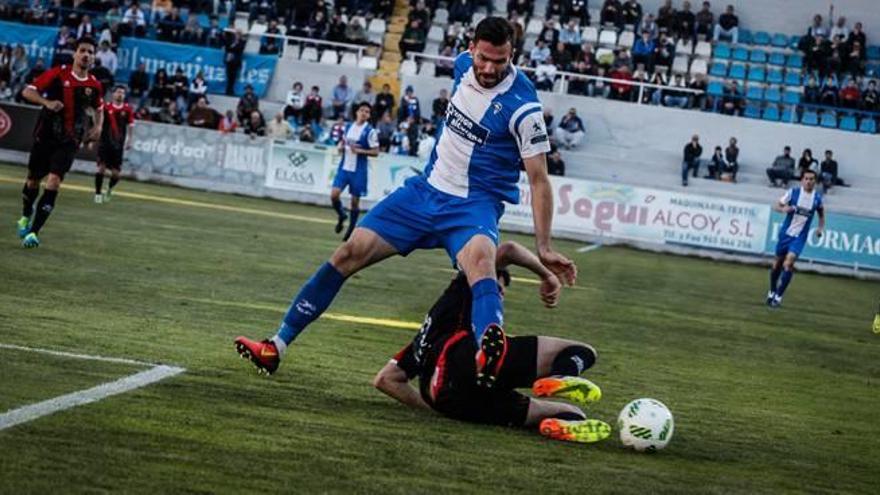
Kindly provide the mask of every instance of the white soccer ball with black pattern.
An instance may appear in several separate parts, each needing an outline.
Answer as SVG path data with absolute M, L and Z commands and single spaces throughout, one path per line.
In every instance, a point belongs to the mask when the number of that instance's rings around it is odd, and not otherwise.
M 648 398 L 640 398 L 632 401 L 623 408 L 619 415 L 617 424 L 621 442 L 626 446 L 639 451 L 653 452 L 665 448 L 673 436 L 674 426 L 673 416 L 668 408 L 660 401 Z

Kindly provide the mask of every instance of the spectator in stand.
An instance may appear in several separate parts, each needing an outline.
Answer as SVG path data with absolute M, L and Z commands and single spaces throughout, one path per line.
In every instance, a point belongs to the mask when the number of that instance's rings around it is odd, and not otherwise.
M 332 100 L 331 102 L 333 113 L 331 118 L 335 119 L 341 116 L 344 116 L 347 107 L 354 97 L 354 93 L 347 83 L 347 76 L 343 75 L 339 79 L 338 84 L 332 89 Z
M 190 15 L 187 19 L 184 28 L 180 34 L 180 43 L 192 45 L 197 45 L 204 44 L 204 31 L 199 23 L 199 18 L 195 15 Z
M 334 146 L 339 144 L 342 140 L 345 134 L 346 126 L 344 119 L 340 116 L 332 125 L 324 142 L 324 144 Z
M 659 32 L 672 33 L 674 29 L 675 19 L 676 12 L 671 0 L 664 0 L 663 5 L 659 8 L 656 20 Z
M 203 37 L 202 44 L 212 48 L 220 48 L 225 46 L 225 34 L 219 25 L 219 21 L 216 17 L 212 17 L 210 23 L 210 27 L 204 32 Z
M 142 62 L 137 65 L 136 70 L 131 72 L 128 84 L 129 86 L 129 95 L 133 100 L 137 102 L 136 106 L 139 107 L 143 105 L 148 95 L 150 87 L 149 76 L 146 72 L 146 64 Z
M 151 23 L 155 23 L 156 21 L 165 17 L 170 12 L 173 7 L 173 0 L 153 0 L 151 4 L 151 11 L 152 13 L 150 21 Z
M 568 3 L 567 16 L 570 18 L 574 18 L 578 20 L 579 25 L 584 26 L 590 24 L 590 16 L 587 4 L 587 0 L 569 0 Z
M 421 120 L 420 103 L 414 92 L 414 88 L 411 86 L 406 86 L 405 93 L 401 99 L 398 112 L 398 122 L 403 122 L 412 117 L 417 122 Z
M 781 184 L 784 188 L 792 178 L 794 173 L 795 165 L 795 160 L 790 156 L 791 150 L 790 146 L 785 146 L 782 155 L 776 157 L 770 168 L 766 169 L 766 173 L 772 187 L 778 187 L 780 184 L 776 181 L 781 181 Z
M 819 104 L 821 95 L 817 80 L 814 75 L 810 75 L 804 87 L 802 99 L 803 103 L 810 104 Z
M 302 116 L 303 124 L 308 127 L 312 126 L 316 127 L 319 126 L 322 119 L 323 107 L 323 100 L 320 94 L 320 90 L 318 86 L 312 86 L 310 92 L 306 97 Z
M 391 114 L 394 109 L 394 97 L 391 93 L 390 85 L 386 83 L 387 84 L 383 84 L 381 92 L 377 94 L 376 98 L 375 113 L 377 117 L 380 117 L 387 113 Z
M 570 71 L 573 60 L 573 56 L 564 43 L 561 40 L 557 45 L 555 50 L 550 54 L 557 68 L 564 71 Z
M 662 66 L 667 68 L 671 67 L 675 53 L 675 46 L 672 40 L 662 31 L 655 46 L 653 63 L 657 66 Z
M 821 164 L 819 177 L 823 187 L 823 194 L 827 194 L 832 187 L 833 186 L 838 186 L 848 187 L 846 183 L 838 176 L 838 162 L 833 159 L 833 152 L 830 150 L 825 150 L 825 159 Z
M 683 159 L 681 171 L 682 186 L 688 186 L 688 172 L 692 170 L 692 175 L 695 179 L 698 175 L 700 163 L 699 159 L 702 154 L 702 148 L 699 142 L 699 136 L 695 134 L 692 137 L 691 141 L 684 146 L 683 153 Z
M 841 107 L 852 109 L 858 109 L 861 102 L 861 93 L 855 79 L 849 78 L 839 93 L 839 99 Z
M 221 116 L 218 112 L 209 106 L 207 99 L 204 95 L 198 96 L 191 108 L 187 120 L 187 124 L 192 127 L 196 127 L 206 129 L 218 129 L 220 124 Z
M 572 57 L 578 53 L 582 42 L 580 29 L 578 27 L 575 19 L 570 19 L 565 26 L 560 32 L 559 41 L 563 44 L 565 49 Z
M 638 64 L 633 74 L 633 81 L 637 83 L 650 83 L 650 77 L 645 69 L 644 64 Z M 642 93 L 644 104 L 648 101 L 646 93 Z M 634 89 L 633 91 L 637 99 L 638 95 L 638 90 Z
M 431 10 L 427 8 L 424 1 L 420 0 L 416 2 L 410 2 L 410 4 L 416 3 L 415 5 L 410 11 L 408 15 L 407 22 L 410 22 L 414 20 L 418 20 L 421 27 L 430 26 L 431 18 Z M 464 23 L 465 25 L 471 20 L 467 19 Z
M 206 80 L 205 80 L 203 71 L 199 71 L 190 83 L 188 90 L 189 100 L 188 104 L 190 107 L 197 102 L 199 98 L 206 97 L 208 89 Z
M 65 45 L 61 49 L 56 48 L 53 58 L 52 65 L 54 67 L 61 65 L 71 65 L 73 62 L 73 56 L 75 52 L 75 45 L 76 41 L 71 37 L 68 37 Z
M 452 23 L 459 22 L 463 24 L 469 24 L 474 13 L 474 7 L 473 2 L 466 0 L 451 0 L 449 3 L 449 22 Z
M 849 72 L 854 76 L 859 76 L 865 73 L 866 65 L 865 59 L 866 53 L 862 46 L 858 41 L 851 44 L 845 44 L 844 47 L 848 52 L 844 57 L 842 70 Z
M 592 80 L 587 83 L 587 95 L 591 97 L 595 97 L 608 98 L 610 94 L 611 88 L 610 84 L 604 80 L 601 79 L 597 80 Z M 607 77 L 606 70 L 604 66 L 597 66 L 596 71 L 596 76 L 603 78 Z
M 418 21 L 414 20 L 409 23 L 402 36 L 399 43 L 399 49 L 402 57 L 406 60 L 406 54 L 411 51 L 416 52 L 423 52 L 425 48 L 426 38 L 426 33 L 420 26 Z
M 551 56 L 536 67 L 534 75 L 535 79 L 535 87 L 537 90 L 548 91 L 552 91 L 558 70 L 556 65 L 552 56 Z
M 738 18 L 735 14 L 733 5 L 728 5 L 724 13 L 719 16 L 718 22 L 715 26 L 714 31 L 713 40 L 717 43 L 722 36 L 730 38 L 732 43 L 737 45 L 739 32 L 738 27 L 739 22 Z
M 317 141 L 315 133 L 312 127 L 308 126 L 303 126 L 299 132 L 299 141 L 306 143 L 313 143 Z
M 838 73 L 846 66 L 846 58 L 848 55 L 846 48 L 848 48 L 838 39 L 834 39 L 831 43 L 830 54 L 827 60 L 827 71 L 830 73 Z
M 728 147 L 725 150 L 725 158 L 727 162 L 727 167 L 726 172 L 730 174 L 732 182 L 736 182 L 736 176 L 739 168 L 738 161 L 739 149 L 737 145 L 737 139 L 731 136 Z
M 328 24 L 325 37 L 328 41 L 339 42 L 345 42 L 345 33 L 346 25 L 337 11 L 332 17 L 329 24 Z
M 238 124 L 235 118 L 234 112 L 231 110 L 227 110 L 224 116 L 220 120 L 218 126 L 218 130 L 223 133 L 234 133 L 238 129 Z
M 816 34 L 807 39 L 802 48 L 805 53 L 804 64 L 807 71 L 818 71 L 820 75 L 824 75 L 828 69 L 828 61 L 832 55 L 831 44 L 824 38 L 823 31 L 816 29 L 812 31 Z
M 744 105 L 743 93 L 737 81 L 735 80 L 729 80 L 725 85 L 723 92 L 721 109 L 723 114 L 730 115 L 741 115 Z
M 11 59 L 9 63 L 10 79 L 10 87 L 16 95 L 24 87 L 29 69 L 29 62 L 27 54 L 23 46 L 19 44 L 13 49 Z
M 294 136 L 294 131 L 290 124 L 284 119 L 284 114 L 280 112 L 274 116 L 276 117 L 267 124 L 266 135 L 271 139 L 283 141 L 292 140 Z
M 641 21 L 643 12 L 642 7 L 637 0 L 627 0 L 622 7 L 622 11 L 623 21 L 625 25 L 638 26 Z
M 610 98 L 615 100 L 624 101 L 634 101 L 633 99 L 637 97 L 637 93 L 633 91 L 632 79 L 632 74 L 628 65 L 621 64 L 615 69 L 610 72 L 609 77 L 614 80 L 611 84 Z
M 705 111 L 707 107 L 707 96 L 706 92 L 708 87 L 707 75 L 703 74 L 695 74 L 688 85 L 689 88 L 701 92 L 699 93 L 692 93 L 688 95 L 689 102 L 688 103 L 689 108 L 696 108 L 702 111 Z
M 552 111 L 549 107 L 545 107 L 543 111 L 543 118 L 546 129 L 551 129 L 555 126 L 553 126 L 554 117 Z
M 157 31 L 157 37 L 160 41 L 173 42 L 178 42 L 185 26 L 177 7 L 173 7 L 168 15 L 167 15 L 159 21 Z
M 707 165 L 708 173 L 704 178 L 717 180 L 721 180 L 721 175 L 727 167 L 727 163 L 725 161 L 723 151 L 721 146 L 716 146 L 712 157 Z
M 872 80 L 868 82 L 866 89 L 862 94 L 861 109 L 865 111 L 877 111 L 880 107 L 880 93 L 878 93 L 877 84 L 876 80 Z
M 798 169 L 798 175 L 802 175 L 804 171 L 811 170 L 818 174 L 818 170 L 819 162 L 814 158 L 812 154 L 811 149 L 807 148 L 802 152 L 802 157 L 798 161 L 797 165 Z
M 549 175 L 560 176 L 565 176 L 565 163 L 559 151 L 558 147 L 552 146 L 550 151 L 547 155 L 547 170 Z
M 619 30 L 623 28 L 623 6 L 619 0 L 605 0 L 600 12 L 600 24 L 605 25 L 612 24 Z
M 655 19 L 654 15 L 650 13 L 643 17 L 641 22 L 638 26 L 638 33 L 640 37 L 642 33 L 649 33 L 651 40 L 656 40 L 659 34 L 659 30 L 658 25 Z
M 535 45 L 532 49 L 529 56 L 529 66 L 535 67 L 540 64 L 544 62 L 550 55 L 550 49 L 546 46 L 546 42 L 542 39 L 537 39 Z
M 385 112 L 379 121 L 377 128 L 380 150 L 384 152 L 389 152 L 391 141 L 397 127 L 392 118 L 389 112 Z
M 454 75 L 454 61 L 453 59 L 455 55 L 453 48 L 447 44 L 441 48 L 439 55 L 443 57 L 448 57 L 448 59 L 439 59 L 435 61 L 435 77 L 447 77 L 452 78 Z
M 166 105 L 166 102 L 173 99 L 173 87 L 164 68 L 159 68 L 154 77 L 154 81 L 149 93 L 149 97 L 151 101 L 151 106 L 156 107 L 161 107 Z
M 820 36 L 824 38 L 828 38 L 829 33 L 827 29 L 824 25 L 822 16 L 820 14 L 816 14 L 813 18 L 811 26 L 807 30 L 807 36 L 811 38 L 818 36 Z
M 431 120 L 435 127 L 439 128 L 445 118 L 449 103 L 448 92 L 445 88 L 440 90 L 438 97 L 433 100 L 432 105 L 432 116 Z
M 682 9 L 676 12 L 674 28 L 675 36 L 682 39 L 689 40 L 695 39 L 695 27 L 696 19 L 695 15 L 691 10 L 691 3 L 687 0 L 683 0 Z
M 555 28 L 555 24 L 551 19 L 545 22 L 542 30 L 539 34 L 538 39 L 543 40 L 548 47 L 555 47 L 558 42 L 559 34 L 559 30 Z
M 95 55 L 95 59 L 100 61 L 103 67 L 104 67 L 109 71 L 111 75 L 115 76 L 118 66 L 118 60 L 117 55 L 110 49 L 110 45 L 106 40 L 100 44 L 99 49 Z
M 234 93 L 235 84 L 242 66 L 243 56 L 244 50 L 246 46 L 246 42 L 240 29 L 235 29 L 227 37 L 224 47 L 224 60 L 226 71 L 226 89 L 225 94 L 233 97 Z
M 156 117 L 156 121 L 162 123 L 175 125 L 179 125 L 183 123 L 183 118 L 174 100 L 168 100 L 161 109 Z
M 367 33 L 362 19 L 358 18 L 350 20 L 346 27 L 345 34 L 346 42 L 353 44 L 364 45 L 369 43 L 369 37 Z
M 840 16 L 837 20 L 836 24 L 831 28 L 829 37 L 832 41 L 837 40 L 844 42 L 848 39 L 850 32 L 849 28 L 846 25 L 846 17 Z
M 102 66 L 101 61 L 96 59 L 89 73 L 101 84 L 102 88 L 112 88 L 115 82 L 114 78 L 107 68 Z
M 80 39 L 84 37 L 88 37 L 94 39 L 96 35 L 94 24 L 93 26 L 90 15 L 84 14 L 81 19 L 77 27 L 76 34 L 76 38 Z
M 688 103 L 688 94 L 679 89 L 686 87 L 682 74 L 675 74 L 673 79 L 668 86 L 669 89 L 664 90 L 663 102 L 665 106 L 671 107 L 686 108 Z
M 547 19 L 555 18 L 560 20 L 566 17 L 566 6 L 564 5 L 562 0 L 548 0 L 546 8 L 544 18 Z
M 362 89 L 358 91 L 355 95 L 352 103 L 355 105 L 362 102 L 366 102 L 370 104 L 371 108 L 375 105 L 376 97 L 376 93 L 372 89 L 372 85 L 369 80 L 365 80 L 362 86 Z
M 140 106 L 135 113 L 135 119 L 139 121 L 153 121 L 154 117 L 147 106 Z
M 44 59 L 42 57 L 38 57 L 33 66 L 28 72 L 25 78 L 25 84 L 30 84 L 41 75 L 45 72 L 46 68 Z
M 11 101 L 13 97 L 13 92 L 5 79 L 0 79 L 0 101 Z
M 646 97 L 653 105 L 661 105 L 664 94 L 664 90 L 657 88 L 649 88 L 645 91 Z M 661 86 L 668 86 L 668 80 L 664 72 L 659 70 L 654 72 L 652 77 L 649 82 L 654 85 Z
M 305 107 L 306 96 L 303 90 L 303 86 L 301 82 L 297 81 L 293 85 L 291 90 L 287 92 L 286 103 L 284 110 L 284 117 L 296 127 L 302 123 L 303 111 L 304 105 Z
M 282 33 L 275 19 L 270 19 L 268 25 L 264 34 L 261 38 L 260 44 L 259 53 L 265 55 L 277 55 L 281 53 L 283 44 L 285 39 L 282 37 Z
M 132 0 L 131 4 L 122 17 L 122 24 L 120 28 L 121 34 L 126 35 L 134 35 L 138 37 L 143 37 L 146 33 L 146 20 L 143 11 L 141 11 L 138 0 Z
M 863 30 L 863 26 L 861 22 L 856 22 L 853 29 L 850 33 L 846 41 L 846 42 L 851 48 L 857 45 L 859 48 L 859 59 L 863 61 L 866 57 L 867 38 Z
M 646 31 L 643 31 L 640 38 L 635 43 L 632 49 L 632 59 L 634 64 L 643 64 L 652 73 L 654 69 L 654 53 L 656 46 L 655 42 L 650 37 L 650 33 Z
M 555 131 L 554 135 L 559 145 L 567 149 L 572 149 L 579 146 L 585 135 L 585 128 L 581 119 L 577 114 L 576 110 L 573 106 L 561 119 L 558 126 Z
M 714 14 L 711 11 L 711 6 L 709 1 L 703 1 L 701 10 L 695 14 L 695 35 L 702 35 L 709 39 L 713 37 Z
M 189 100 L 189 81 L 182 68 L 179 65 L 175 71 L 174 76 L 172 76 L 171 81 L 173 88 L 174 97 L 178 107 L 184 114 Z
M 249 84 L 245 86 L 245 92 L 240 98 L 237 104 L 236 111 L 237 117 L 240 125 L 245 126 L 251 115 L 255 111 L 259 111 L 259 101 L 257 95 L 255 94 L 252 86 Z
M 253 139 L 258 137 L 266 136 L 266 124 L 263 115 L 257 110 L 253 110 L 247 118 L 243 126 L 245 133 Z
M 837 78 L 834 74 L 829 74 L 826 78 L 820 90 L 820 104 L 831 106 L 838 106 L 839 102 L 839 96 L 838 98 L 839 88 Z

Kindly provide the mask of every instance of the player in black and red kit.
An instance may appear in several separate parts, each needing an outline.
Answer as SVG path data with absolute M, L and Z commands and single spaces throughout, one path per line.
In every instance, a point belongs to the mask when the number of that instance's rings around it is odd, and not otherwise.
M 73 64 L 69 66 L 63 65 L 47 70 L 23 90 L 23 98 L 42 107 L 34 133 L 34 140 L 28 165 L 28 174 L 22 191 L 23 211 L 17 225 L 23 246 L 30 248 L 40 246 L 38 234 L 53 210 L 61 183 L 72 165 L 75 154 L 86 137 L 89 141 L 99 139 L 103 120 L 103 90 L 101 85 L 88 71 L 94 60 L 95 41 L 84 36 L 77 41 Z M 37 203 L 40 183 L 46 177 L 43 194 Z M 91 129 L 89 112 L 94 112 L 94 120 Z
M 527 397 L 514 389 L 531 387 L 535 396 L 568 399 L 584 406 L 602 397 L 598 386 L 578 376 L 595 363 L 596 353 L 590 346 L 580 342 L 544 336 L 509 337 L 507 352 L 493 389 L 477 386 L 475 355 L 477 348 L 471 333 L 471 289 L 464 274 L 460 272 L 429 312 L 421 329 L 410 344 L 401 350 L 375 377 L 374 384 L 381 391 L 403 403 L 414 407 L 429 408 L 454 419 L 478 423 L 530 427 L 538 425 L 540 434 L 555 439 L 588 443 L 599 441 L 610 436 L 611 426 L 601 421 L 587 418 L 581 409 L 571 404 Z M 505 242 L 498 247 L 496 260 L 499 288 L 502 296 L 511 279 L 506 267 L 512 264 L 528 268 L 541 278 L 540 294 L 545 305 L 553 308 L 557 303 L 562 283 L 528 249 L 514 242 Z M 408 383 L 415 378 L 419 380 L 418 391 Z
M 97 171 L 95 175 L 95 203 L 102 203 L 110 200 L 113 189 L 119 180 L 124 151 L 131 148 L 131 129 L 134 123 L 134 110 L 126 101 L 126 87 L 118 85 L 113 88 L 111 103 L 104 106 L 104 120 L 97 155 Z M 112 171 L 108 189 L 102 195 L 102 189 L 105 173 L 108 168 Z

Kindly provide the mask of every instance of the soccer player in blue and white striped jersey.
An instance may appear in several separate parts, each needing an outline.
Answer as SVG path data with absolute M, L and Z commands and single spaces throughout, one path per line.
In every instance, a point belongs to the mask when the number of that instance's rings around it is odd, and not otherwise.
M 299 291 L 275 336 L 259 343 L 240 336 L 235 342 L 238 352 L 249 359 L 262 371 L 273 373 L 289 344 L 313 321 L 324 312 L 349 276 L 396 253 L 404 256 L 416 249 L 443 248 L 466 277 L 472 292 L 472 331 L 477 344 L 477 383 L 491 388 L 506 354 L 507 342 L 503 329 L 503 308 L 495 276 L 496 247 L 499 241 L 498 223 L 504 211 L 503 202 L 518 203 L 520 167 L 524 167 L 529 179 L 537 252 L 541 263 L 570 286 L 577 279 L 575 263 L 552 249 L 550 235 L 554 200 L 547 175 L 545 154 L 551 148 L 536 90 L 526 76 L 512 65 L 512 28 L 504 18 L 488 17 L 478 24 L 468 51 L 455 59 L 453 91 L 440 134 L 423 176 L 413 178 L 378 204 L 363 219 L 351 236 Z

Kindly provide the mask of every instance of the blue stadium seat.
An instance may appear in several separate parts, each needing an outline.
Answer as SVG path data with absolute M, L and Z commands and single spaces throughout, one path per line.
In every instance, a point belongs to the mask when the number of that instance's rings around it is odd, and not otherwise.
M 867 77 L 880 77 L 880 63 L 868 63 L 866 65 L 865 72 Z
M 818 114 L 814 111 L 808 111 L 805 111 L 801 119 L 801 124 L 809 126 L 818 126 L 819 122 Z
M 757 119 L 761 117 L 761 111 L 760 106 L 752 103 L 748 103 L 746 107 L 744 112 L 744 116 L 748 118 L 753 118 Z
M 727 64 L 724 62 L 720 62 L 716 61 L 711 66 L 709 74 L 713 76 L 720 77 L 727 77 Z
M 782 69 L 777 67 L 773 67 L 769 69 L 767 76 L 767 82 L 773 84 L 783 84 L 784 79 Z
M 780 116 L 779 109 L 776 105 L 769 105 L 765 108 L 762 116 L 763 120 L 773 121 L 775 122 L 780 120 Z
M 857 122 L 855 117 L 851 115 L 847 115 L 841 118 L 839 127 L 841 130 L 852 131 L 857 131 L 858 125 L 857 127 Z
M 786 62 L 785 55 L 780 52 L 774 52 L 770 54 L 768 62 L 772 65 L 781 66 L 785 66 Z
M 749 52 L 746 48 L 740 47 L 735 47 L 732 53 L 733 60 L 744 62 L 748 61 L 749 56 Z
M 752 44 L 753 40 L 753 36 L 751 31 L 744 29 L 740 28 L 738 34 L 738 42 L 742 44 Z
M 820 123 L 821 127 L 830 128 L 837 128 L 838 124 L 836 115 L 832 112 L 824 112 L 821 117 Z
M 755 100 L 760 101 L 764 99 L 764 88 L 758 85 L 752 85 L 748 87 L 746 94 L 746 98 L 749 100 Z
M 801 97 L 801 93 L 793 90 L 786 90 L 783 95 L 783 102 L 792 105 L 796 105 L 800 103 Z
M 772 38 L 771 43 L 774 47 L 781 48 L 787 48 L 790 42 L 790 37 L 783 33 L 775 33 Z
M 764 82 L 766 78 L 766 72 L 763 66 L 750 66 L 748 73 L 748 80 L 754 82 Z
M 767 52 L 763 50 L 751 50 L 749 58 L 750 62 L 755 63 L 767 63 Z
M 866 52 L 868 60 L 880 60 L 880 46 L 868 46 Z
M 785 77 L 785 85 L 790 86 L 801 86 L 802 82 L 800 72 L 793 70 L 787 70 Z
M 768 87 L 765 92 L 764 98 L 767 102 L 778 103 L 782 102 L 782 94 L 781 90 L 777 87 Z
M 792 35 L 789 42 L 788 48 L 792 50 L 798 50 L 798 46 L 802 37 L 802 35 Z
M 743 64 L 733 63 L 730 68 L 728 76 L 732 78 L 741 80 L 746 78 L 746 69 Z
M 787 67 L 801 69 L 803 66 L 803 55 L 796 53 L 789 55 L 787 65 Z
M 785 107 L 782 112 L 780 121 L 787 123 L 792 123 L 796 122 L 796 116 L 793 112 L 791 107 Z
M 869 117 L 862 118 L 859 128 L 859 132 L 873 134 L 877 132 L 877 126 L 876 122 L 873 118 Z
M 731 56 L 731 50 L 729 45 L 725 43 L 718 43 L 714 49 L 714 58 L 719 59 L 729 59 Z
M 762 31 L 758 31 L 754 33 L 752 39 L 752 43 L 756 45 L 760 45 L 765 46 L 770 44 L 771 40 L 769 33 Z
M 719 81 L 710 81 L 707 87 L 707 93 L 712 96 L 723 96 L 723 84 Z

